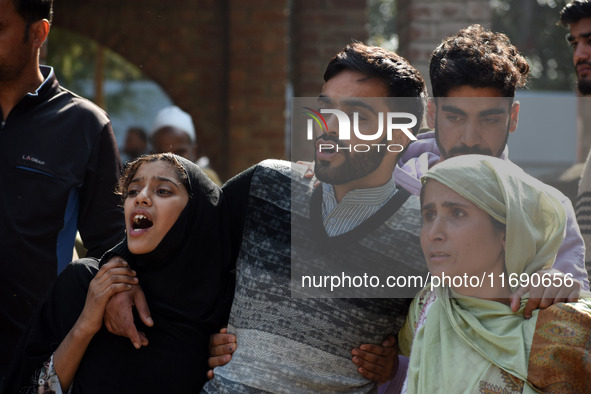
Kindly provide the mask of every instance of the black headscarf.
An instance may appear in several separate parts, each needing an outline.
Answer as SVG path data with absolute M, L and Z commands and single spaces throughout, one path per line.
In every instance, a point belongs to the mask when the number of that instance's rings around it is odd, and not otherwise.
M 211 181 L 198 166 L 187 160 L 177 157 L 188 175 L 190 199 L 175 223 L 154 251 L 143 255 L 130 254 L 125 239 L 100 260 L 101 265 L 114 255 L 122 256 L 136 272 L 145 295 L 154 321 L 154 327 L 145 327 L 136 315 L 135 322 L 138 329 L 146 333 L 150 344 L 138 350 L 133 347 L 129 339 L 110 334 L 104 327 L 93 337 L 75 377 L 73 386 L 74 392 L 93 393 L 128 393 L 197 392 L 204 383 L 207 364 L 209 336 L 226 322 L 232 298 L 233 278 L 225 204 L 220 188 Z M 58 279 L 43 304 L 36 313 L 19 349 L 20 359 L 15 368 L 17 379 L 28 379 L 54 351 L 73 325 L 83 308 L 89 283 L 97 269 L 97 260 L 84 259 L 70 265 Z M 11 378 L 8 384 L 13 384 L 15 380 Z

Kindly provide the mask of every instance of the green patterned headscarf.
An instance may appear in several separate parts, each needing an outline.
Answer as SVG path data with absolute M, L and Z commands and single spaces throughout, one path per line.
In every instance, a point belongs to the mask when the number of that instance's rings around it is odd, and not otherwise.
M 424 323 L 414 334 L 408 373 L 408 393 L 476 392 L 493 388 L 486 386 L 489 373 L 499 369 L 527 382 L 529 356 L 538 313 L 534 312 L 530 321 L 523 318 L 523 309 L 514 314 L 508 305 L 494 301 L 468 297 L 454 298 L 453 290 L 446 288 L 437 288 L 437 300 L 431 304 L 426 320 L 420 300 L 416 299 L 411 308 L 411 327 L 424 318 Z M 565 235 L 566 212 L 561 203 L 558 192 L 525 173 L 511 162 L 493 157 L 478 155 L 464 155 L 443 161 L 428 171 L 422 179 L 423 183 L 436 181 L 450 188 L 473 203 L 492 217 L 506 226 L 505 259 L 507 274 L 532 273 L 552 265 Z M 522 392 L 533 392 L 527 383 Z M 405 343 L 404 328 L 399 337 Z
M 551 267 L 565 235 L 566 213 L 560 201 L 560 197 L 556 190 L 528 175 L 520 168 L 511 162 L 494 157 L 479 155 L 463 155 L 446 160 L 430 169 L 422 178 L 423 183 L 430 179 L 438 181 L 473 203 L 496 220 L 506 225 L 506 239 L 505 262 L 508 276 L 514 276 L 523 273 L 531 274 L 541 269 Z

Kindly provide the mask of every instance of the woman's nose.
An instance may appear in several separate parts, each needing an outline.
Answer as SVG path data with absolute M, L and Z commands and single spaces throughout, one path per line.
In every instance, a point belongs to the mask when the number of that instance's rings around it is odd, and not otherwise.
M 136 196 L 135 203 L 137 205 L 143 205 L 150 206 L 151 204 L 151 200 L 148 194 L 148 192 L 147 188 L 143 188 Z
M 442 219 L 438 218 L 437 218 L 433 220 L 429 229 L 429 238 L 433 241 L 440 240 L 444 240 L 445 238 L 445 224 L 444 224 Z

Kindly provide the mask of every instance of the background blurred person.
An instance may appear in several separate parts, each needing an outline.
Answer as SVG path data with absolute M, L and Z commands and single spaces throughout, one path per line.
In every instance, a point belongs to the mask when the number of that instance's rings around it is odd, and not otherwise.
M 152 148 L 152 153 L 158 153 L 171 152 L 194 162 L 201 167 L 204 172 L 217 184 L 221 186 L 222 182 L 216 172 L 210 167 L 208 157 L 198 157 L 199 147 L 197 143 L 195 128 L 191 116 L 176 106 L 171 106 L 161 109 L 157 114 L 149 135 Z
M 147 133 L 143 128 L 139 127 L 130 127 L 127 131 L 124 145 L 123 150 L 122 160 L 125 162 L 129 162 L 134 160 L 143 154 L 147 153 L 148 143 Z

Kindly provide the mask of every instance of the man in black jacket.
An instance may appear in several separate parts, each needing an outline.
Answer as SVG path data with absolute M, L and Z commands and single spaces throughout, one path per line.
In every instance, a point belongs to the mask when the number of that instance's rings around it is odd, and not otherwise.
M 0 0 L 0 178 L 3 186 L 0 198 L 0 248 L 3 252 L 0 265 L 0 386 L 18 340 L 38 302 L 61 270 L 71 261 L 76 231 L 79 231 L 90 256 L 99 256 L 123 237 L 123 219 L 117 196 L 112 192 L 122 169 L 109 117 L 97 106 L 61 87 L 56 78 L 53 68 L 39 65 L 39 51 L 49 32 L 52 9 L 52 0 Z

